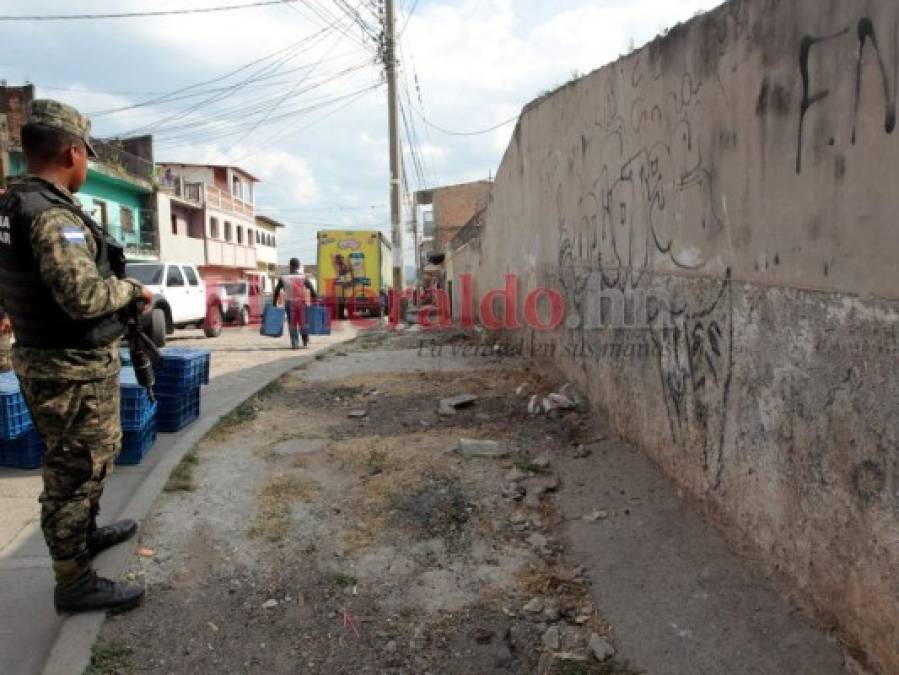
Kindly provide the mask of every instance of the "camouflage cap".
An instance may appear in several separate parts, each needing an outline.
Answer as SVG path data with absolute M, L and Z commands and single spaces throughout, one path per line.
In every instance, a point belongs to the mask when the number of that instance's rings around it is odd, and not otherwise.
M 73 107 L 58 101 L 49 99 L 38 99 L 31 103 L 30 112 L 27 121 L 27 125 L 38 125 L 58 129 L 69 133 L 79 138 L 85 143 L 88 153 L 92 157 L 98 156 L 90 143 L 91 124 L 89 119 L 80 113 Z

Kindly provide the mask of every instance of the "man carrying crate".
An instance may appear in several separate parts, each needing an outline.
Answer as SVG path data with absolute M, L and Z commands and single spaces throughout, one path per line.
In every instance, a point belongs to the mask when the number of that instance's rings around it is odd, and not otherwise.
M 274 291 L 273 304 L 277 306 L 282 290 L 285 296 L 285 307 L 291 344 L 291 349 L 298 349 L 301 335 L 303 348 L 308 346 L 309 336 L 305 324 L 306 291 L 308 290 L 313 300 L 317 298 L 316 290 L 309 280 L 301 271 L 301 264 L 298 258 L 291 258 L 289 265 L 289 274 L 281 276 Z
M 103 579 L 93 571 L 90 560 L 98 553 L 133 536 L 137 529 L 135 521 L 120 521 L 104 528 L 97 525 L 100 498 L 121 446 L 118 344 L 126 328 L 120 312 L 141 300 L 149 308 L 153 295 L 137 281 L 118 279 L 112 270 L 114 244 L 80 206 L 74 195 L 86 180 L 89 156 L 96 156 L 90 145 L 90 122 L 72 107 L 52 100 L 35 100 L 21 134 L 28 175 L 12 184 L 0 199 L 0 302 L 16 336 L 11 357 L 35 425 L 47 448 L 44 458 L 41 527 L 51 555 L 56 581 L 54 600 L 57 613 L 129 609 L 141 603 L 143 586 Z

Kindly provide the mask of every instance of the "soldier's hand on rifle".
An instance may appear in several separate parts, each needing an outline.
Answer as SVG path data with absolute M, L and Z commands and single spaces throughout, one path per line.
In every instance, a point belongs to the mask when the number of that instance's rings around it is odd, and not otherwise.
M 149 288 L 145 286 L 141 286 L 141 298 L 138 302 L 138 306 L 142 313 L 146 313 L 152 310 L 153 294 Z

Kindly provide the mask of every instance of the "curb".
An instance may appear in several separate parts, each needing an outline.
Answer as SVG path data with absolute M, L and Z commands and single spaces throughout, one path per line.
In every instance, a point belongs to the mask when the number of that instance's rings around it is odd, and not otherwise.
M 329 345 L 316 352 L 286 360 L 274 366 L 272 376 L 254 382 L 250 392 L 238 400 L 225 402 L 224 409 L 211 411 L 179 434 L 180 438 L 166 453 L 143 480 L 138 488 L 116 518 L 131 518 L 142 524 L 162 492 L 172 471 L 189 451 L 193 449 L 215 426 L 219 421 L 270 383 L 310 361 L 345 347 L 347 340 Z M 41 675 L 82 675 L 90 664 L 93 647 L 97 640 L 106 616 L 106 612 L 95 612 L 70 616 L 65 619 L 47 656 Z M 120 546 L 111 549 L 95 561 L 95 567 L 100 574 L 118 580 L 123 575 L 134 552 L 134 547 Z

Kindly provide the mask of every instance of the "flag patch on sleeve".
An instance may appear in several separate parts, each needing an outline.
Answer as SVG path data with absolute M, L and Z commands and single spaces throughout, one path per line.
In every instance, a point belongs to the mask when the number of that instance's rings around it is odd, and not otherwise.
M 76 245 L 86 245 L 86 240 L 84 232 L 80 228 L 68 226 L 63 228 L 63 235 L 68 243 Z

